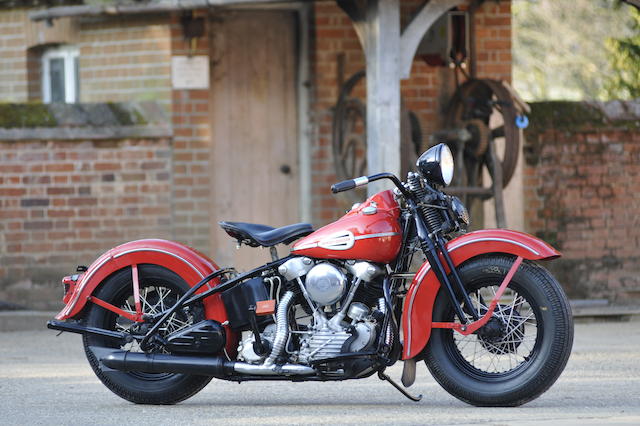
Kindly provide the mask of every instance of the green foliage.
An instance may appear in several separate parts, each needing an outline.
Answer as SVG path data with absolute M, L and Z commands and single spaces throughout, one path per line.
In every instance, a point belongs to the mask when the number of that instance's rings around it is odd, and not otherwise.
M 621 38 L 608 38 L 606 41 L 606 47 L 611 56 L 611 64 L 613 71 L 606 83 L 606 87 L 608 94 L 611 98 L 626 99 L 640 98 L 640 12 L 634 8 L 631 13 L 633 20 L 630 26 L 633 32 L 632 36 Z
M 515 87 L 527 101 L 550 100 L 608 100 L 612 98 L 608 84 L 609 76 L 615 75 L 610 52 L 605 45 L 609 38 L 624 40 L 634 35 L 631 25 L 631 7 L 627 5 L 621 6 L 617 0 L 513 0 L 512 6 L 513 18 L 514 47 L 513 58 L 514 63 L 513 78 Z

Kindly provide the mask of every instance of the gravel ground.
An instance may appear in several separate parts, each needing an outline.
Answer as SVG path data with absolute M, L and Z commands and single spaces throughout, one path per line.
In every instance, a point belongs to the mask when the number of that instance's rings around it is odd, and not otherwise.
M 555 385 L 538 399 L 518 408 L 476 408 L 462 403 L 449 395 L 434 382 L 423 363 L 418 366 L 418 379 L 410 391 L 424 394 L 424 399 L 418 403 L 410 402 L 387 383 L 374 378 L 336 383 L 310 383 L 264 382 L 238 384 L 214 380 L 198 395 L 176 406 L 137 406 L 116 397 L 97 380 L 85 359 L 79 336 L 66 333 L 58 337 L 51 331 L 0 333 L 0 424 L 136 424 L 324 424 L 512 424 L 527 425 L 554 424 L 599 425 L 603 424 L 640 425 L 640 321 L 576 324 L 576 338 L 572 355 L 566 370 Z M 389 370 L 392 377 L 399 378 L 402 368 L 398 365 Z

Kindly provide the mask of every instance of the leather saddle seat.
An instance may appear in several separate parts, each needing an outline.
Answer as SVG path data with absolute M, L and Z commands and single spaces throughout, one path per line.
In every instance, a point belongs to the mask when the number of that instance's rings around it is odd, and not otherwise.
M 311 234 L 313 231 L 312 225 L 307 223 L 301 223 L 284 226 L 285 227 L 275 228 L 265 225 L 240 222 L 232 222 L 222 221 L 218 223 L 222 229 L 226 231 L 228 235 L 242 243 L 254 247 L 262 246 L 265 247 L 270 247 L 281 243 L 288 244 L 304 236 Z

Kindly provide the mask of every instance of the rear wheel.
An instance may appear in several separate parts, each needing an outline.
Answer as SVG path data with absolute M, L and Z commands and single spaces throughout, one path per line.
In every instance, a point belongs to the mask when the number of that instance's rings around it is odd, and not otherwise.
M 173 404 L 191 397 L 208 384 L 212 377 L 167 373 L 126 372 L 107 369 L 99 360 L 94 348 L 112 348 L 139 352 L 140 348 L 135 341 L 122 346 L 115 344 L 113 340 L 91 335 L 84 335 L 83 339 L 86 356 L 95 373 L 105 386 L 117 395 L 129 401 L 140 404 Z M 174 305 L 181 296 L 189 290 L 187 283 L 174 273 L 157 265 L 139 265 L 139 274 L 140 297 L 143 313 L 153 314 L 163 311 Z M 102 284 L 95 296 L 100 299 L 129 312 L 135 312 L 131 269 L 127 268 L 115 273 Z M 129 320 L 92 303 L 85 318 L 88 326 L 118 331 L 127 331 L 137 325 Z M 160 335 L 167 335 L 203 319 L 202 311 L 197 307 L 188 311 L 182 310 L 173 315 L 160 330 Z
M 434 378 L 451 394 L 462 401 L 479 406 L 518 406 L 535 398 L 551 387 L 563 370 L 569 357 L 573 340 L 573 324 L 568 301 L 557 281 L 544 268 L 526 261 L 519 268 L 500 300 L 490 321 L 475 333 L 465 336 L 450 329 L 433 329 L 425 355 L 425 361 Z M 482 316 L 515 259 L 504 256 L 490 256 L 471 260 L 459 268 L 459 273 L 473 304 Z M 433 315 L 434 321 L 454 322 L 454 310 L 442 288 L 437 297 Z

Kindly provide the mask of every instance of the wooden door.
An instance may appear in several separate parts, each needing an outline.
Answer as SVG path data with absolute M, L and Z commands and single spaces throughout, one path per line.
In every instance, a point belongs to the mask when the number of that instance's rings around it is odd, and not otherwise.
M 251 222 L 277 227 L 299 222 L 299 182 L 297 128 L 297 104 L 296 22 L 294 13 L 279 11 L 232 11 L 212 17 L 211 69 L 212 181 L 212 258 L 221 266 L 235 266 L 240 270 L 248 270 L 270 260 L 269 249 L 243 247 L 237 251 L 236 243 L 220 229 L 217 222 L 221 220 Z M 282 255 L 289 251 L 281 249 Z

